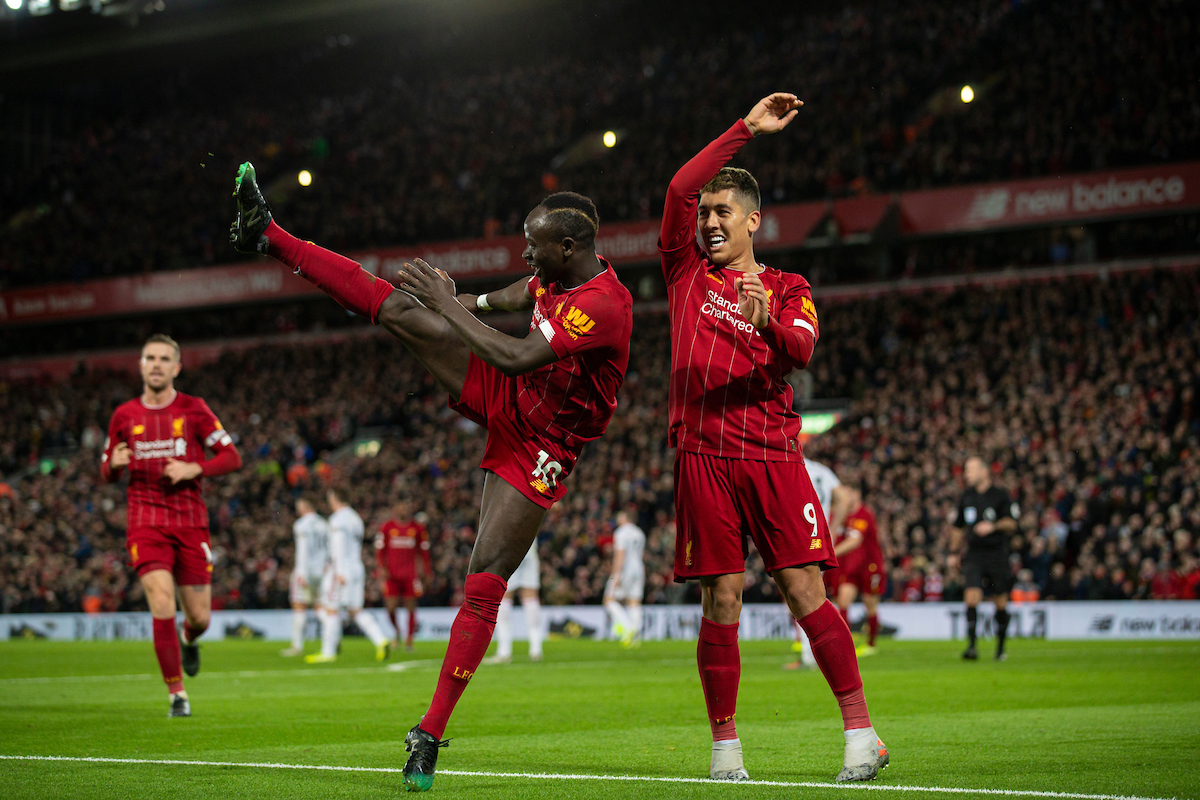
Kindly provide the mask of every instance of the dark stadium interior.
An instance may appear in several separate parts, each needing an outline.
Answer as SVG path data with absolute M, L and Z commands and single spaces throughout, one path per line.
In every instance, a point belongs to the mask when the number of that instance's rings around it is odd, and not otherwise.
M 672 2 L 502 3 L 468 22 L 438 24 L 437 10 L 382 15 L 370 0 L 286 20 L 284 2 L 213 3 L 229 29 L 215 33 L 185 6 L 149 15 L 137 24 L 57 14 L 0 30 L 0 290 L 239 263 L 227 241 L 233 172 L 247 156 L 258 166 L 278 218 L 297 235 L 340 250 L 513 233 L 548 189 L 574 189 L 595 199 L 603 222 L 657 219 L 672 172 L 769 89 L 792 88 L 808 103 L 793 130 L 750 147 L 735 162 L 755 172 L 769 205 L 1200 159 L 1200 4 L 1175 0 L 763 3 L 757 14 L 714 27 L 703 3 L 684 16 Z M 966 455 L 981 452 L 1022 509 L 1011 565 L 1023 595 L 1059 600 L 1197 597 L 1200 584 L 1200 269 L 1200 211 L 1186 210 L 922 238 L 884 228 L 864 242 L 837 238 L 763 257 L 822 288 L 1005 271 L 1015 279 L 972 287 L 821 300 L 822 335 L 810 368 L 812 399 L 845 405 L 844 418 L 805 450 L 863 489 L 890 541 L 887 599 L 906 602 L 962 598 L 960 561 L 949 549 L 949 527 Z M 429 519 L 436 576 L 422 603 L 458 604 L 480 502 L 483 431 L 446 409 L 445 396 L 398 344 L 322 298 L 0 327 L 0 360 L 138 347 L 149 333 L 167 331 L 185 346 L 180 390 L 205 397 L 237 440 L 246 466 L 207 485 L 216 553 L 215 607 L 286 608 L 294 496 L 336 474 L 353 480 L 353 504 L 371 526 L 398 496 L 411 496 Z M 124 492 L 99 480 L 98 454 L 112 410 L 137 392 L 136 376 L 80 369 L 67 379 L 0 380 L 0 612 L 79 610 L 89 597 L 106 611 L 146 607 L 124 553 Z M 630 371 L 606 437 L 587 446 L 566 499 L 551 511 L 540 535 L 545 603 L 600 602 L 615 510 L 632 503 L 647 534 L 647 603 L 696 601 L 695 587 L 673 584 L 672 456 L 666 442 L 668 330 L 656 264 L 621 268 L 636 301 Z M 589 132 L 622 130 L 619 145 L 596 159 L 554 166 L 556 157 Z M 1142 260 L 1143 268 L 1017 281 L 1028 268 Z M 265 344 L 189 366 L 188 343 L 261 336 Z M 746 600 L 779 599 L 756 556 L 751 556 Z M 376 456 L 346 450 L 366 434 L 383 443 Z M 267 51 L 248 48 L 268 25 L 280 33 Z M 978 89 L 970 106 L 946 96 L 968 82 Z M 316 176 L 306 189 L 292 177 L 304 167 Z M 58 42 L 60 61 L 38 54 Z

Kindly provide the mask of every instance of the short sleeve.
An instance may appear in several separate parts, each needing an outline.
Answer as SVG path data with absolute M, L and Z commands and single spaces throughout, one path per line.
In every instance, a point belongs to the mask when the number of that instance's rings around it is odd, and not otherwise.
M 563 358 L 593 350 L 615 348 L 628 334 L 624 299 L 599 291 L 584 291 L 565 300 L 537 326 L 558 356 Z

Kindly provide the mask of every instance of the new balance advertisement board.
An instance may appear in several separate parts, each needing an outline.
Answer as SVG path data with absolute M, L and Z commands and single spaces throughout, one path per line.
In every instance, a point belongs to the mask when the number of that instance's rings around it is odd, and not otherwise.
M 1010 637 L 1061 640 L 1090 639 L 1200 639 L 1200 601 L 1010 603 Z M 0 614 L 0 640 L 14 639 L 87 640 L 150 640 L 152 635 L 149 613 Z M 962 603 L 883 603 L 878 611 L 883 635 L 905 640 L 948 640 L 965 638 L 965 611 Z M 290 610 L 215 611 L 204 641 L 237 638 L 288 641 L 293 618 Z M 603 607 L 591 606 L 543 606 L 541 623 L 550 638 L 605 638 L 610 625 Z M 643 638 L 647 640 L 695 640 L 702 619 L 700 606 L 644 606 Z M 789 640 L 794 636 L 791 616 L 782 604 L 748 604 L 743 607 L 739 635 L 746 640 Z M 457 608 L 423 608 L 418 612 L 421 629 L 417 639 L 447 641 Z M 979 606 L 979 634 L 986 638 L 993 635 L 993 605 L 985 603 Z M 524 614 L 512 615 L 515 639 L 527 639 Z M 382 609 L 369 609 L 386 633 L 393 630 Z M 860 627 L 864 608 L 856 604 L 850 612 L 852 627 Z M 318 638 L 315 617 L 310 616 L 308 638 Z

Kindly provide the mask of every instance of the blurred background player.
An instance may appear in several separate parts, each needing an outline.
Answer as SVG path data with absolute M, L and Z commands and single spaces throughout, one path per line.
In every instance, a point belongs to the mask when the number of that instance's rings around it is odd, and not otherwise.
M 291 236 L 275 223 L 248 161 L 240 168 L 236 183 L 237 215 L 230 231 L 231 243 L 242 252 L 269 253 L 349 309 L 381 325 L 397 337 L 448 394 L 452 408 L 489 431 L 481 466 L 486 472 L 478 528 L 464 584 L 464 601 L 457 612 L 431 705 L 406 738 L 405 788 L 416 792 L 431 789 L 446 724 L 490 644 L 509 579 L 534 541 L 548 509 L 566 494 L 565 482 L 586 443 L 602 436 L 616 408 L 616 398 L 628 366 L 632 328 L 632 298 L 607 261 L 595 253 L 600 218 L 591 199 L 569 191 L 550 194 L 526 216 L 523 226 L 526 245 L 521 255 L 534 274 L 493 293 L 457 295 L 453 280 L 420 259 L 400 265 L 397 290 L 349 259 Z M 533 312 L 526 337 L 509 336 L 483 323 L 476 315 L 495 309 Z
M 183 672 L 194 677 L 200 668 L 197 640 L 210 624 L 212 555 L 209 536 L 208 513 L 202 494 L 202 478 L 227 474 L 241 467 L 241 458 L 229 435 L 203 400 L 176 391 L 172 383 L 181 371 L 180 347 L 172 338 L 156 333 L 142 347 L 140 366 L 143 388 L 141 396 L 120 405 L 112 416 L 101 462 L 101 475 L 106 482 L 116 482 L 127 466 L 130 476 L 127 492 L 127 545 L 132 567 L 137 571 L 153 618 L 153 642 L 160 669 L 169 691 L 170 717 L 190 716 L 190 703 L 183 684 Z M 176 593 L 184 612 L 182 642 L 176 628 Z M 214 452 L 212 459 L 204 460 L 206 447 Z
M 297 520 L 293 523 L 294 549 L 294 567 L 290 578 L 289 597 L 293 613 L 293 626 L 291 646 L 279 652 L 281 656 L 290 657 L 303 655 L 304 633 L 307 622 L 308 611 L 318 605 L 321 581 L 329 559 L 328 542 L 329 530 L 327 522 L 318 514 L 312 501 L 306 498 L 301 498 L 296 501 Z
M 519 596 L 525 615 L 529 641 L 529 657 L 531 661 L 539 661 L 543 658 L 540 610 L 540 561 L 535 540 L 517 569 L 508 580 L 508 585 L 499 608 L 494 638 L 497 643 L 497 652 L 488 663 L 504 664 L 511 662 L 513 640 L 511 618 L 514 594 Z
M 402 600 L 408 616 L 404 645 L 407 651 L 413 650 L 413 638 L 418 629 L 417 614 L 418 600 L 423 591 L 423 582 L 432 579 L 429 535 L 424 525 L 411 516 L 411 502 L 402 499 L 393 506 L 393 516 L 383 523 L 375 539 L 375 553 L 383 584 L 384 603 L 396 634 L 392 644 L 397 645 L 401 630 L 399 606 Z
M 844 620 L 849 624 L 848 610 L 860 593 L 866 612 L 865 621 L 866 643 L 855 651 L 858 656 L 874 655 L 879 628 L 878 603 L 886 585 L 886 574 L 884 556 L 875 515 L 863 501 L 861 493 L 855 489 L 847 489 L 852 498 L 850 502 L 851 511 L 840 529 L 840 536 L 834 545 L 839 564 L 838 568 L 825 573 L 827 587 L 832 591 L 837 606 Z
M 374 645 L 377 660 L 385 660 L 389 652 L 388 640 L 372 615 L 363 610 L 365 589 L 365 569 L 363 563 L 364 524 L 360 516 L 348 504 L 344 490 L 331 488 L 327 492 L 327 500 L 332 511 L 328 521 L 329 563 L 322 578 L 320 590 L 320 612 L 322 623 L 322 644 L 320 653 L 305 656 L 306 663 L 326 663 L 336 660 L 342 632 L 341 611 L 345 609 L 353 620 Z
M 1006 660 L 1005 643 L 1009 616 L 1006 606 L 1013 579 L 1008 554 L 1008 538 L 1016 532 L 1020 506 L 1010 498 L 1008 492 L 992 483 L 989 469 L 981 458 L 972 456 L 965 462 L 964 473 L 967 487 L 960 499 L 954 527 L 955 550 L 961 550 L 964 533 L 966 550 L 962 563 L 967 622 L 968 646 L 962 657 L 967 660 L 976 660 L 977 606 L 984 596 L 984 588 L 995 605 L 994 625 L 997 641 L 994 658 L 999 661 Z
M 832 469 L 819 462 L 805 458 L 804 464 L 831 533 L 839 529 L 853 501 L 850 489 L 843 484 Z M 796 661 L 784 665 L 784 669 L 817 668 L 817 663 L 812 654 L 810 641 L 799 622 L 793 616 L 793 626 L 795 638 L 792 650 L 800 654 L 800 658 Z
M 699 580 L 703 613 L 696 656 L 713 740 L 710 777 L 720 780 L 749 780 L 734 720 L 741 669 L 738 632 L 745 578 L 747 535 L 754 540 L 765 567 L 811 640 L 814 656 L 842 711 L 845 746 L 838 782 L 873 779 L 889 760 L 888 752 L 872 728 L 850 630 L 826 596 L 821 571 L 836 565 L 827 523 L 804 466 L 800 427 L 787 374 L 807 366 L 819 337 L 819 323 L 808 282 L 799 275 L 764 266 L 755 260 L 752 240 L 762 221 L 760 189 L 750 172 L 723 166 L 754 136 L 781 131 L 795 118 L 802 103 L 791 93 L 773 93 L 678 170 L 667 189 L 659 243 L 672 333 L 669 444 L 675 448 L 676 581 Z
M 623 510 L 616 514 L 617 527 L 613 537 L 613 555 L 611 575 L 605 586 L 604 605 L 612 620 L 612 635 L 627 646 L 640 642 L 642 626 L 642 604 L 645 582 L 644 554 L 646 539 L 644 531 L 633 522 L 630 512 Z

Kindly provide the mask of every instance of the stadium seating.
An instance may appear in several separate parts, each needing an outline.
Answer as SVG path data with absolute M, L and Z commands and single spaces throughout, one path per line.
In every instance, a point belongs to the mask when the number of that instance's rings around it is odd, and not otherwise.
M 1030 282 L 951 293 L 909 293 L 821 304 L 822 338 L 810 367 L 818 397 L 854 398 L 846 419 L 806 449 L 864 490 L 891 542 L 889 599 L 918 601 L 962 596 L 957 558 L 948 551 L 948 528 L 966 455 L 982 453 L 1021 506 L 1020 532 L 1012 538 L 1013 570 L 1029 569 L 1021 590 L 1060 600 L 1132 597 L 1196 597 L 1200 573 L 1200 506 L 1195 495 L 1200 484 L 1200 333 L 1193 316 L 1200 297 L 1200 273 L 1184 269 L 1116 274 L 1104 278 Z M 227 607 L 285 607 L 294 502 L 297 491 L 321 486 L 329 456 L 365 430 L 385 430 L 379 455 L 333 459 L 331 468 L 352 479 L 354 505 L 369 523 L 381 520 L 393 498 L 409 494 L 431 523 L 435 577 L 424 602 L 458 603 L 482 487 L 482 431 L 445 408 L 445 396 L 390 337 L 377 336 L 349 342 L 251 350 L 184 371 L 179 389 L 204 396 L 234 435 L 246 462 L 240 473 L 211 481 L 208 491 L 217 557 L 215 604 Z M 125 564 L 123 491 L 98 483 L 98 456 L 111 410 L 137 392 L 136 378 L 80 375 L 64 383 L 0 385 L 0 474 L 11 475 L 32 464 L 30 474 L 0 486 L 0 611 L 141 608 L 140 589 Z M 672 454 L 666 449 L 667 322 L 661 311 L 638 314 L 629 373 L 607 435 L 588 447 L 571 479 L 569 496 L 551 511 L 541 533 L 544 599 L 550 603 L 598 602 L 602 593 L 612 513 L 632 502 L 647 533 L 647 602 L 688 600 L 687 588 L 673 583 Z M 746 599 L 773 599 L 775 589 L 752 554 Z
M 229 65 L 150 75 L 91 105 L 86 91 L 65 93 L 61 126 L 34 153 L 31 168 L 0 172 L 0 288 L 237 261 L 226 242 L 232 166 L 247 156 L 291 193 L 276 192 L 278 210 L 296 232 L 339 250 L 518 231 L 523 214 L 550 188 L 571 188 L 594 197 L 604 220 L 654 217 L 673 170 L 770 88 L 792 87 L 810 103 L 795 130 L 749 149 L 740 163 L 756 171 L 768 203 L 1066 172 L 1200 157 L 1200 84 L 1193 37 L 1200 26 L 1200 6 L 1168 0 L 1145 0 L 1037 2 L 922 0 L 907 3 L 841 4 L 798 14 L 793 3 L 766 4 L 752 17 L 712 26 L 706 14 L 678 15 L 671 3 L 638 4 L 639 25 L 629 25 L 618 3 L 579 31 L 589 57 L 547 55 L 515 46 L 487 64 L 477 64 L 471 41 L 445 42 L 433 67 L 412 47 L 373 48 L 368 59 L 353 46 L 294 52 L 255 63 L 253 84 L 230 78 Z M 599 160 L 553 166 L 556 157 L 587 133 L 610 128 L 622 131 L 617 150 Z M 967 107 L 956 99 L 959 84 L 975 83 L 977 99 Z M 290 177 L 301 168 L 313 169 L 317 180 L 304 191 Z

